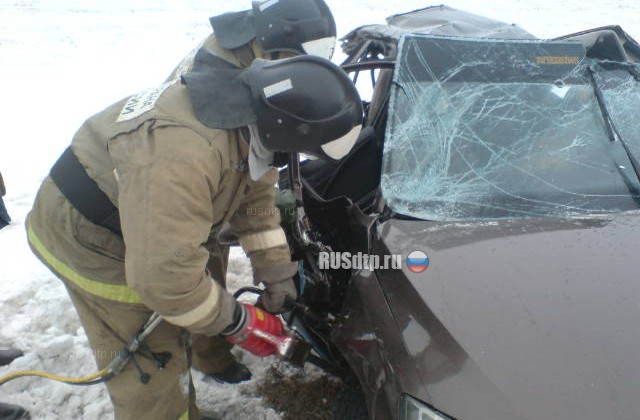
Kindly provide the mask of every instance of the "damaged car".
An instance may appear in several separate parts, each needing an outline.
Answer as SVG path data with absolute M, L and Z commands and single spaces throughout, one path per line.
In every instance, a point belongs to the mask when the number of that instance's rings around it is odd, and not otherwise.
M 358 27 L 342 40 L 348 58 L 343 67 L 357 79 L 370 78 L 373 84 L 371 100 L 366 102 L 365 128 L 352 152 L 338 163 L 293 158 L 281 177 L 280 207 L 294 257 L 301 261 L 298 277 L 299 298 L 286 321 L 312 346 L 311 361 L 351 383 L 336 406 L 336 419 L 453 420 L 627 420 L 640 418 L 640 328 L 640 283 L 635 277 L 635 251 L 640 233 L 640 129 L 637 116 L 640 109 L 640 46 L 618 26 L 598 28 L 552 40 L 540 40 L 517 26 L 438 6 L 389 17 L 388 24 Z M 322 257 L 333 253 L 402 258 L 402 267 L 347 267 L 341 263 L 322 267 Z

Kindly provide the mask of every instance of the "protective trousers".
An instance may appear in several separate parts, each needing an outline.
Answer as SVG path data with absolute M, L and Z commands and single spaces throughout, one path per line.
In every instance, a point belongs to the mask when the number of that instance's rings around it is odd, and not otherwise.
M 116 420 L 200 420 L 201 416 L 195 404 L 195 393 L 189 369 L 190 363 L 189 334 L 184 329 L 162 322 L 145 340 L 145 350 L 135 354 L 123 371 L 106 383 L 113 406 Z M 99 369 L 105 368 L 120 352 L 125 344 L 136 334 L 151 315 L 151 311 L 130 305 L 93 298 L 68 287 L 68 291 L 88 338 L 95 359 Z M 172 355 L 163 368 L 159 369 L 154 358 L 160 358 L 163 353 Z M 141 375 L 149 374 L 148 382 L 144 384 Z
M 205 373 L 215 373 L 227 367 L 234 359 L 230 352 L 232 345 L 219 336 L 192 335 L 182 328 L 163 322 L 144 340 L 145 347 L 123 371 L 112 379 L 107 384 L 117 420 L 200 420 L 200 414 L 195 403 L 195 392 L 190 373 L 191 366 Z M 73 288 L 67 287 L 68 292 L 80 318 L 99 369 L 105 368 L 119 353 L 125 344 L 136 334 L 151 315 L 151 311 L 143 307 L 108 301 L 77 292 Z M 213 277 L 225 285 L 229 248 L 212 241 L 206 245 L 211 254 L 207 266 Z M 161 370 L 158 365 L 166 354 L 172 355 Z M 146 385 L 140 378 L 145 374 L 151 375 Z

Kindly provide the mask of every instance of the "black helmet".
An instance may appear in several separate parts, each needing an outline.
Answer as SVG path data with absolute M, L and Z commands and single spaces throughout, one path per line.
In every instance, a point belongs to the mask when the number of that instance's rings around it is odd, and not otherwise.
M 256 39 L 264 52 L 288 52 L 296 54 L 307 54 L 316 55 L 328 59 L 332 57 L 336 41 L 336 26 L 332 13 L 323 0 L 262 0 L 253 2 L 253 12 L 256 30 Z
M 328 60 L 314 56 L 300 56 L 277 61 L 255 60 L 247 71 L 247 80 L 251 88 L 257 129 L 260 141 L 266 150 L 275 153 L 304 153 L 323 158 L 340 159 L 351 150 L 360 131 L 363 117 L 362 105 L 358 92 L 350 79 L 343 70 Z
M 190 96 L 194 114 L 202 124 L 212 128 L 233 129 L 248 127 L 251 136 L 249 160 L 250 173 L 253 179 L 259 179 L 274 162 L 275 153 L 302 153 L 337 160 L 346 155 L 354 145 L 360 132 L 363 115 L 360 97 L 353 83 L 344 71 L 330 61 L 316 56 L 304 55 L 286 59 L 271 61 L 257 59 L 246 69 L 239 68 L 202 48 L 196 55 L 192 72 L 181 76 Z
M 308 54 L 320 56 L 324 58 L 331 58 L 335 48 L 336 38 L 336 25 L 330 10 L 323 0 L 261 0 L 252 2 L 252 10 L 240 12 L 228 13 L 210 18 L 214 32 L 222 47 L 228 49 L 235 49 L 255 39 L 263 51 L 267 53 L 288 52 L 296 55 L 301 54 Z

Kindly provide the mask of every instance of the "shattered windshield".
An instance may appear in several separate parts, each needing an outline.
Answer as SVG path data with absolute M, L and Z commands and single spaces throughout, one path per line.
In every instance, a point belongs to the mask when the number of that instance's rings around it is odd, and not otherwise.
M 593 214 L 637 209 L 640 202 L 640 183 L 620 142 L 611 141 L 592 85 L 586 76 L 584 50 L 580 44 L 563 42 L 482 40 L 410 35 L 401 41 L 392 89 L 383 160 L 382 191 L 389 207 L 397 213 L 430 220 L 462 220 Z M 621 133 L 636 156 L 640 156 L 640 140 L 637 127 L 638 83 L 627 78 L 623 81 L 628 87 L 635 82 L 633 100 L 621 96 L 621 83 L 610 82 L 605 73 L 597 73 L 614 122 L 619 121 Z

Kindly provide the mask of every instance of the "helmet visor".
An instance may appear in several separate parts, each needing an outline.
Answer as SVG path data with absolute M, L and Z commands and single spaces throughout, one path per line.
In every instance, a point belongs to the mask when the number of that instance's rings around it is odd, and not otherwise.
M 318 56 L 327 59 L 331 59 L 335 51 L 336 37 L 325 37 L 302 43 L 302 47 L 307 54 L 312 55 Z
M 362 127 L 358 125 L 345 135 L 337 139 L 330 142 L 326 143 L 321 146 L 322 151 L 328 156 L 333 159 L 338 160 L 346 156 L 353 147 L 361 131 Z

